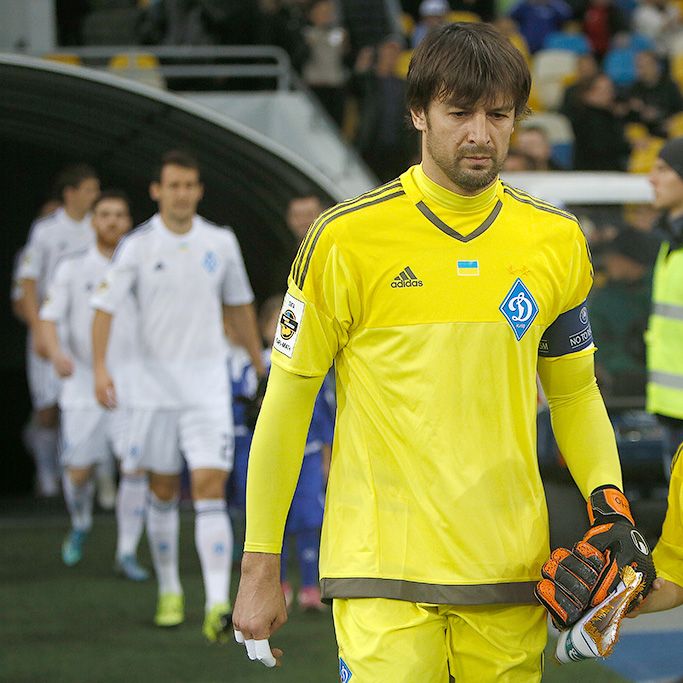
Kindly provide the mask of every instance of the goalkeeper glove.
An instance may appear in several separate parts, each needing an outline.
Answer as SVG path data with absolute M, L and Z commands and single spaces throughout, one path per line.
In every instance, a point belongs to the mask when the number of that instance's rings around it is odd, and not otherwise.
M 245 406 L 245 424 L 250 431 L 254 431 L 265 393 L 267 384 L 268 375 L 267 374 L 259 378 L 255 394 L 251 397 L 241 395 L 236 397 L 237 401 Z
M 563 630 L 575 623 L 588 610 L 604 601 L 619 585 L 623 567 L 629 565 L 642 574 L 643 596 L 647 594 L 656 576 L 654 565 L 647 542 L 636 528 L 627 499 L 619 489 L 613 486 L 603 486 L 594 490 L 588 502 L 588 512 L 591 526 L 581 541 L 575 544 L 571 549 L 561 548 L 555 549 L 541 570 L 543 578 L 537 585 L 535 592 L 536 596 L 549 612 L 556 627 Z

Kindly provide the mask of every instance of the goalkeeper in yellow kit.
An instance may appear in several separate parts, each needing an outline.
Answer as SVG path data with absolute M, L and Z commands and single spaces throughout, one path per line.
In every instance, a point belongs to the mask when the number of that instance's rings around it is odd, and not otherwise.
M 558 579 L 572 575 L 565 562 L 537 592 L 567 625 L 587 609 L 594 596 L 613 588 L 613 567 L 651 564 L 649 549 L 626 544 L 635 530 L 623 493 L 615 440 L 594 376 L 592 339 L 585 302 L 592 283 L 591 257 L 575 217 L 502 182 L 498 177 L 516 121 L 526 113 L 531 77 L 522 55 L 492 27 L 482 24 L 451 24 L 430 33 L 415 51 L 408 74 L 408 103 L 412 121 L 422 138 L 422 162 L 388 184 L 324 211 L 311 227 L 294 261 L 273 349 L 271 375 L 250 453 L 245 551 L 233 622 L 237 642 L 244 643 L 250 658 L 274 667 L 283 653 L 270 648 L 269 638 L 287 619 L 279 578 L 279 558 L 285 521 L 298 476 L 314 399 L 331 364 L 335 366 L 338 408 L 321 543 L 320 570 L 322 597 L 332 601 L 342 682 L 447 683 L 450 674 L 458 681 L 540 681 L 546 634 L 545 612 L 533 594 L 549 551 L 547 509 L 537 464 L 535 427 L 537 370 L 550 404 L 556 436 L 577 485 L 590 502 L 593 525 L 579 551 L 597 545 L 588 560 L 596 576 L 581 576 L 585 594 L 565 593 Z

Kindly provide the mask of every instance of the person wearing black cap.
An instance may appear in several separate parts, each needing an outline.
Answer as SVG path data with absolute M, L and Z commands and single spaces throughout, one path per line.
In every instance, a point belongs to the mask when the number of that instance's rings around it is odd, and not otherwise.
M 655 266 L 653 281 L 652 307 L 646 335 L 648 379 L 647 388 L 647 410 L 657 415 L 665 428 L 667 439 L 667 460 L 670 464 L 672 455 L 683 438 L 683 136 L 669 141 L 662 148 L 650 174 L 650 182 L 654 191 L 654 206 L 663 212 L 659 224 L 665 235 Z
M 645 391 L 646 376 L 645 353 L 643 338 L 649 314 L 651 293 L 651 271 L 657 252 L 657 242 L 651 235 L 632 229 L 624 229 L 619 232 L 613 240 L 604 245 L 602 252 L 602 261 L 606 277 L 604 285 L 595 288 L 589 300 L 591 324 L 598 351 L 596 358 L 596 371 L 603 393 L 612 396 L 642 396 Z

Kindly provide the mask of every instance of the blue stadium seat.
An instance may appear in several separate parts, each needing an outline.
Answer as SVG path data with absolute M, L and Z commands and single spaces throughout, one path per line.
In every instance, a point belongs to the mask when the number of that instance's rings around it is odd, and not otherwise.
M 603 64 L 603 70 L 612 80 L 616 85 L 621 87 L 630 85 L 636 80 L 635 57 L 637 51 L 631 47 L 617 47 L 609 50 L 604 59 Z
M 543 49 L 553 49 L 568 50 L 578 54 L 587 54 L 591 52 L 590 46 L 585 34 L 579 33 L 569 33 L 560 31 L 549 34 L 546 38 L 543 45 Z

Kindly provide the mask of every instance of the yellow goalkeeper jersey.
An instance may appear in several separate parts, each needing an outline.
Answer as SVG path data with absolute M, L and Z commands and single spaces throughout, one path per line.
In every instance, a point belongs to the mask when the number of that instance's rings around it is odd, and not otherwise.
M 683 456 L 683 444 L 681 444 L 673 462 L 668 499 L 668 507 L 660 538 L 653 552 L 653 557 L 658 575 L 683 587 Z
M 536 371 L 538 357 L 594 352 L 584 301 L 593 282 L 589 251 L 575 217 L 500 181 L 475 197 L 452 196 L 450 203 L 437 201 L 438 191 L 419 166 L 407 170 L 399 179 L 324 212 L 309 231 L 294 261 L 271 362 L 301 376 L 322 376 L 335 364 L 338 407 L 320 555 L 320 575 L 324 597 L 389 597 L 419 602 L 456 604 L 533 602 L 532 591 L 549 552 L 547 510 L 537 463 L 535 421 L 537 398 Z

